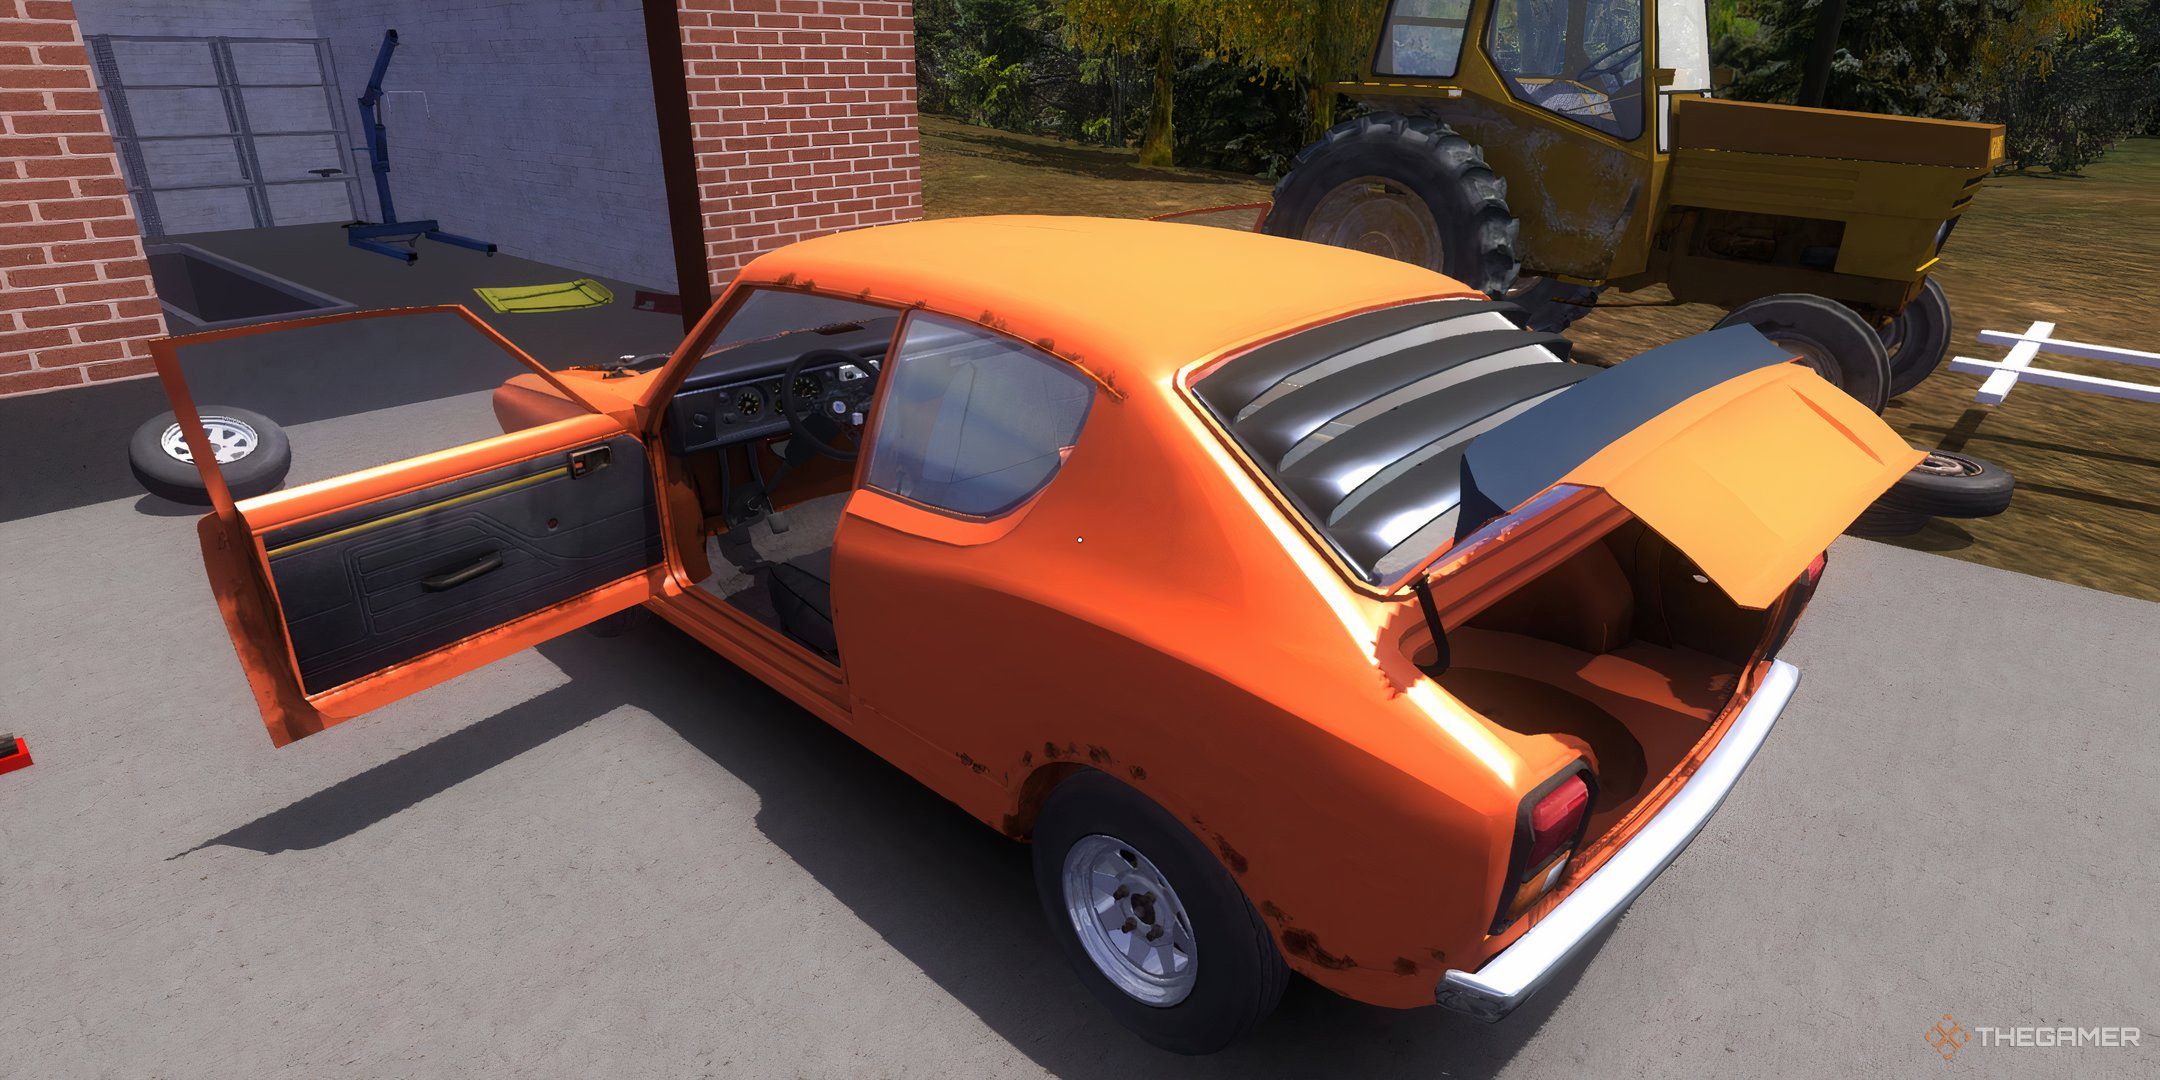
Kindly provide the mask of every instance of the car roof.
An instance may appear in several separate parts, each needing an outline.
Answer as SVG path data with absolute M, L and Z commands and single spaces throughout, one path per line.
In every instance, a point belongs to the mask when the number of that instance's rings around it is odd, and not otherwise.
M 1340 315 L 1419 299 L 1477 294 L 1443 275 L 1383 257 L 1237 230 L 1187 224 L 1083 217 L 1011 216 L 946 219 L 854 230 L 797 243 L 762 256 L 743 270 L 742 282 L 791 285 L 927 309 L 987 325 L 1065 356 L 1108 382 L 1164 380 L 1191 362 Z

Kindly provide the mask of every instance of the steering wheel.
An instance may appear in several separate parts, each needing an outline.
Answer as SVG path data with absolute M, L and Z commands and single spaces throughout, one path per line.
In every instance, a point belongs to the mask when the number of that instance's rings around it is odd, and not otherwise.
M 837 461 L 852 462 L 859 457 L 861 447 L 842 448 L 833 441 L 850 430 L 844 419 L 852 407 L 836 414 L 829 412 L 822 395 L 807 401 L 798 391 L 798 384 L 811 368 L 839 364 L 852 365 L 865 374 L 867 382 L 853 383 L 866 391 L 875 389 L 878 371 L 856 353 L 833 348 L 821 348 L 801 353 L 788 366 L 782 378 L 779 405 L 795 439 L 820 455 Z M 799 456 L 791 447 L 786 459 L 794 462 Z
M 1622 65 L 1641 51 L 1643 42 L 1638 39 L 1608 51 L 1593 59 L 1575 74 L 1573 81 L 1580 81 L 1592 77 L 1614 74 L 1610 69 Z

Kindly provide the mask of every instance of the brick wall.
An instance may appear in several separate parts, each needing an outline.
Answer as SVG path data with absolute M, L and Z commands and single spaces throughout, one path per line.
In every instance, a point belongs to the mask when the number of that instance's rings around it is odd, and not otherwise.
M 0 282 L 0 396 L 150 373 L 146 341 L 165 332 L 135 222 L 70 3 L 65 0 L 0 0 Z
M 684 53 L 710 268 L 716 287 L 757 254 L 795 240 L 856 227 L 916 219 L 922 215 L 912 5 L 910 0 L 680 0 Z

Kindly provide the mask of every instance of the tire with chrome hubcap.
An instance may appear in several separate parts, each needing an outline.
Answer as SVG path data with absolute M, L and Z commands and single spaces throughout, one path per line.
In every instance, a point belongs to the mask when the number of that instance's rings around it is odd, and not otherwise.
M 292 463 L 289 439 L 281 427 L 259 413 L 229 406 L 204 405 L 198 411 L 221 474 L 234 499 L 243 499 L 275 490 L 284 479 Z M 129 448 L 130 471 L 150 494 L 176 502 L 205 506 L 211 501 L 175 414 L 169 410 L 144 422 L 131 437 Z
M 1257 1026 L 1276 1006 L 1287 980 L 1287 970 L 1272 937 L 1228 870 L 1176 819 L 1128 785 L 1100 772 L 1079 772 L 1053 791 L 1038 819 L 1034 837 L 1034 872 L 1045 914 L 1068 959 L 1091 992 L 1120 1022 L 1154 1045 L 1180 1053 L 1205 1054 L 1224 1048 Z

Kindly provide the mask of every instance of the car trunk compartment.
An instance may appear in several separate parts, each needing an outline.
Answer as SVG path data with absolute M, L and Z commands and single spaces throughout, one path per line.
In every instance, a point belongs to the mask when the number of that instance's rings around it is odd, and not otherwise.
M 1530 735 L 1550 735 L 1582 754 L 1592 769 L 1596 789 L 1585 848 L 1614 829 L 1688 759 L 1739 691 L 1747 665 L 1766 649 L 1774 617 L 1771 611 L 1742 608 L 1669 541 L 1630 517 L 1613 528 L 1575 533 L 1563 549 L 1549 554 L 1543 570 L 1477 609 L 1448 613 L 1450 665 L 1436 680 L 1448 693 L 1498 727 Z M 1432 659 L 1429 639 L 1419 641 L 1422 663 Z

